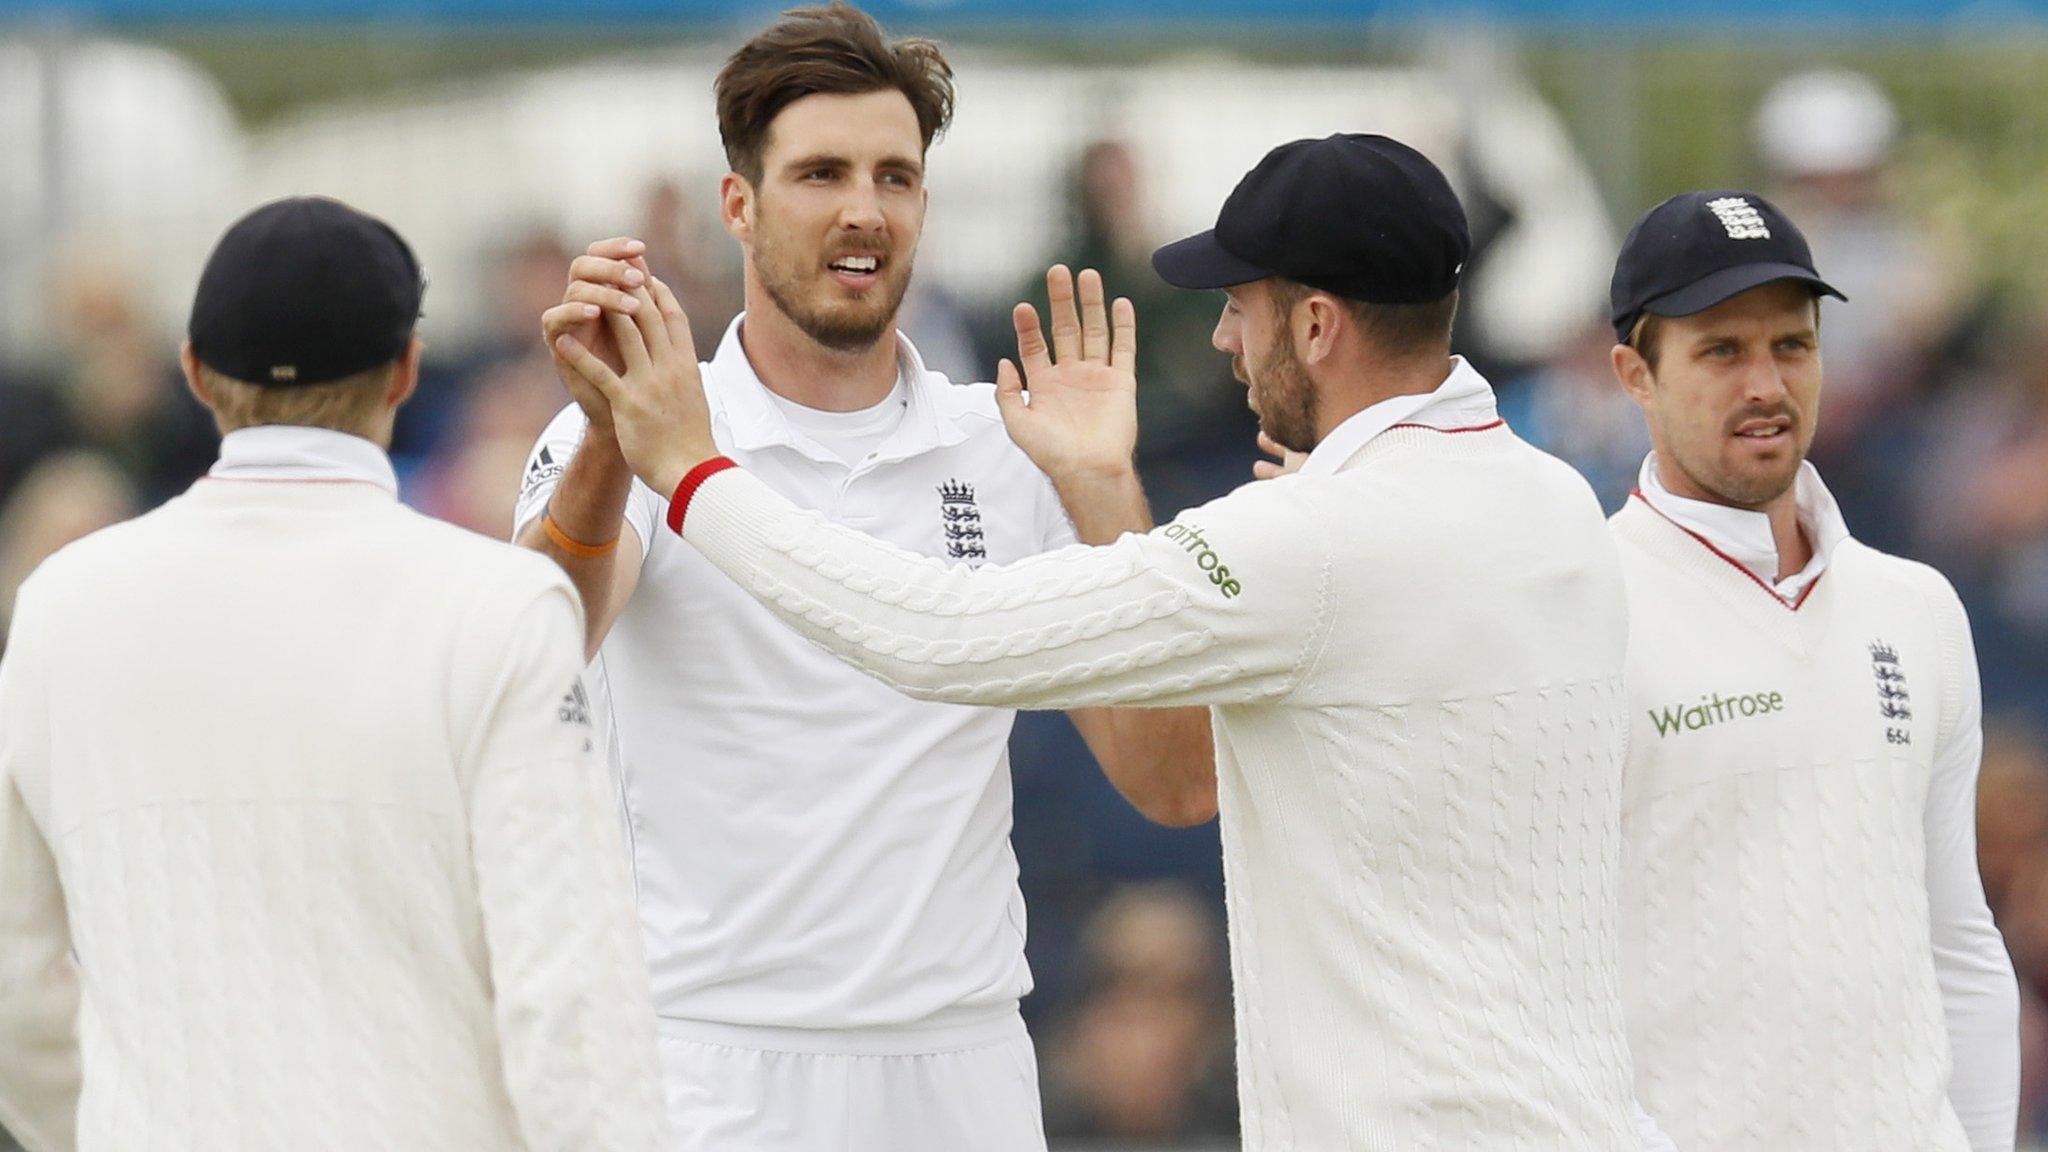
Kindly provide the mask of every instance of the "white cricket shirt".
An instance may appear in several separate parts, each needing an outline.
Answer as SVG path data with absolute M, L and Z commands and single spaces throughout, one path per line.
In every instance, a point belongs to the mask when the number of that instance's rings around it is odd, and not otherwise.
M 667 499 L 636 481 L 625 519 L 647 548 L 639 585 L 598 653 L 658 1011 L 665 1021 L 753 1029 L 748 1044 L 793 1050 L 929 1051 L 1014 1021 L 1016 1001 L 1032 986 L 1023 951 L 1025 916 L 1010 844 L 1011 791 L 1006 748 L 1013 711 L 915 701 L 860 675 L 792 632 L 663 525 Z M 923 555 L 969 565 L 1012 561 L 1074 541 L 1052 485 L 1007 438 L 989 384 L 958 386 L 925 368 L 908 340 L 901 341 L 904 402 L 896 429 L 854 464 L 794 424 L 755 374 L 740 344 L 741 317 L 702 370 L 718 447 L 795 504 Z M 551 424 L 533 450 L 517 515 L 521 524 L 540 514 L 585 426 L 573 405 Z

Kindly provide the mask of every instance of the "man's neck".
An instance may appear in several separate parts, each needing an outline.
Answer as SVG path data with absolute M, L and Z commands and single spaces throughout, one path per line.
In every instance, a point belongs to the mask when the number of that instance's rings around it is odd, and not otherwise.
M 1777 580 L 1783 580 L 1804 570 L 1812 558 L 1814 549 L 1799 521 L 1796 499 L 1789 489 L 1780 499 L 1764 510 L 1769 517 L 1778 554 Z
M 1429 394 L 1443 386 L 1455 368 L 1453 358 L 1432 356 L 1401 361 L 1371 360 L 1337 368 L 1329 375 L 1352 385 L 1338 388 L 1318 387 L 1322 400 L 1317 437 L 1318 442 L 1351 417 L 1379 403 L 1402 396 Z
M 1768 518 L 1777 555 L 1776 580 L 1784 580 L 1803 571 L 1812 559 L 1814 552 L 1813 546 L 1800 522 L 1797 498 L 1797 481 L 1772 500 L 1757 506 L 1732 504 L 1696 484 L 1672 463 L 1668 454 L 1660 452 L 1656 456 L 1657 476 L 1667 492 L 1679 497 L 1761 513 Z
M 898 346 L 893 325 L 870 347 L 849 352 L 828 348 L 809 336 L 763 295 L 758 301 L 750 291 L 746 316 L 740 333 L 742 348 L 759 379 L 770 392 L 805 407 L 823 411 L 849 412 L 863 410 L 883 402 L 899 378 Z

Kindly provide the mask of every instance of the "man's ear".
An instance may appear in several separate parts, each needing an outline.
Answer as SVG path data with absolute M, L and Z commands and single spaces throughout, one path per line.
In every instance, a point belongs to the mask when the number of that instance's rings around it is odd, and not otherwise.
M 721 222 L 728 233 L 744 243 L 749 239 L 754 222 L 754 204 L 755 190 L 747 180 L 737 173 L 728 172 L 721 180 L 720 191 Z
M 1290 322 L 1302 362 L 1306 364 L 1320 363 L 1333 354 L 1350 320 L 1347 311 L 1335 297 L 1323 292 L 1312 292 L 1297 304 Z
M 179 361 L 188 391 L 205 407 L 212 410 L 213 402 L 205 386 L 200 365 L 189 339 L 181 344 L 179 355 Z
M 1610 351 L 1611 366 L 1617 380 L 1633 400 L 1647 412 L 1650 407 L 1654 393 L 1654 373 L 1648 362 L 1636 348 L 1626 344 L 1616 344 Z
M 418 385 L 420 364 L 425 343 L 415 335 L 395 363 L 386 397 L 386 406 L 394 410 L 412 397 Z

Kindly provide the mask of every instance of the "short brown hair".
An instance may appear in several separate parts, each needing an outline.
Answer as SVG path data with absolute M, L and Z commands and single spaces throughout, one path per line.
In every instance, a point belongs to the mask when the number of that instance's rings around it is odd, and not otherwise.
M 926 149 L 951 120 L 954 102 L 952 72 L 936 41 L 920 37 L 888 41 L 878 23 L 864 12 L 837 0 L 827 7 L 793 9 L 730 55 L 716 79 L 715 92 L 720 134 L 731 170 L 757 185 L 763 176 L 763 157 L 772 121 L 787 105 L 812 94 L 857 95 L 894 88 L 907 98 L 918 120 L 923 145 Z
M 1639 317 L 1627 343 L 1639 353 L 1654 373 L 1657 367 L 1659 354 L 1659 319 L 1656 315 L 1646 312 Z
M 218 426 L 224 434 L 235 429 L 263 425 L 288 425 L 323 428 L 359 435 L 371 428 L 391 385 L 395 361 L 333 381 L 303 386 L 268 386 L 238 380 L 204 367 L 199 370 Z
M 1458 291 L 1454 289 L 1439 300 L 1413 304 L 1374 303 L 1338 297 L 1369 342 L 1381 353 L 1396 356 L 1427 354 L 1448 350 L 1459 297 Z M 1284 316 L 1316 289 L 1292 280 L 1275 279 L 1270 298 L 1277 315 Z

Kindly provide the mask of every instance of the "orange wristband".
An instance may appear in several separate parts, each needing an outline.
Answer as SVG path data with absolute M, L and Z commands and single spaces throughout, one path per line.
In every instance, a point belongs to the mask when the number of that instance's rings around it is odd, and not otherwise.
M 551 542 L 559 549 L 568 555 L 580 558 L 598 558 L 612 553 L 618 547 L 620 537 L 615 535 L 610 541 L 597 545 L 584 544 L 566 535 L 552 519 L 551 513 L 544 513 L 542 523 L 543 530 Z

